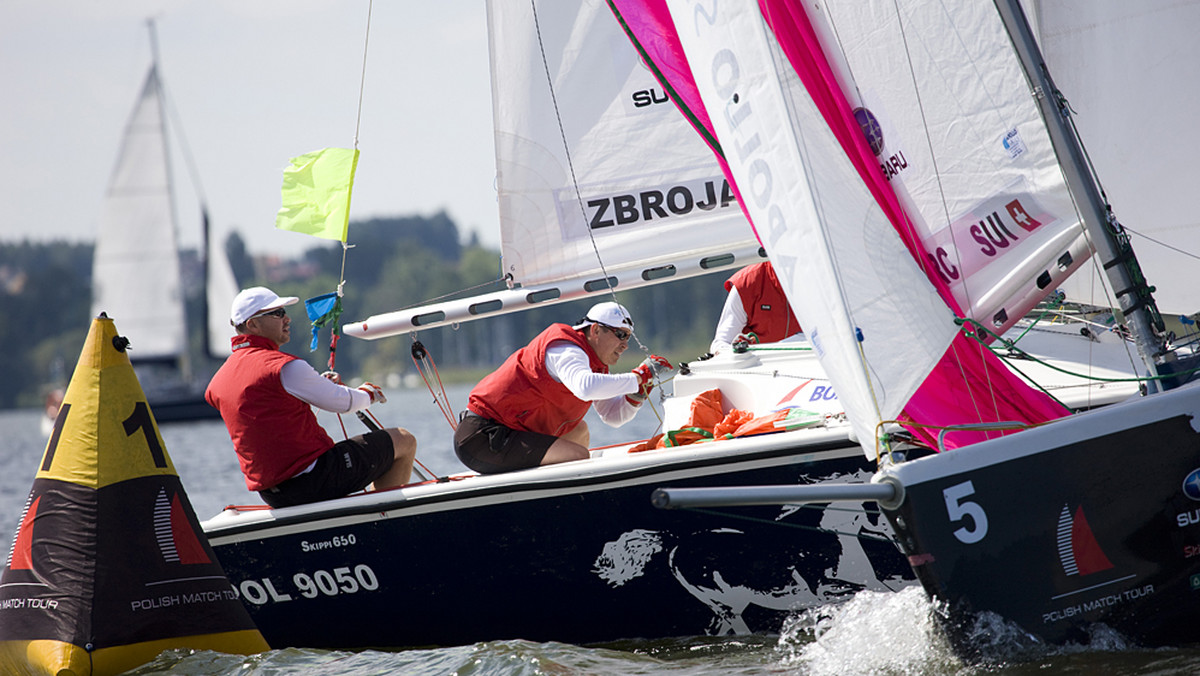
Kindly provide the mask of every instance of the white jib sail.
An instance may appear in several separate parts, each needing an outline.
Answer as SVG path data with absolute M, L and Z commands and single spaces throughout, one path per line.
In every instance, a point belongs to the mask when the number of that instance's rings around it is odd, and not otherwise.
M 131 343 L 130 357 L 136 361 L 154 359 L 178 359 L 186 350 L 184 302 L 182 291 L 160 84 L 156 69 L 152 67 L 147 75 L 141 94 L 124 132 L 117 162 L 110 179 L 95 247 L 93 267 L 93 314 L 106 312 Z
M 601 263 L 608 273 L 631 266 L 652 267 L 676 260 L 696 260 L 712 254 L 736 251 L 749 263 L 758 245 L 711 152 L 678 111 L 642 61 L 603 0 L 576 2 L 489 2 L 489 20 L 503 271 L 524 286 L 580 277 L 602 278 Z
M 1091 253 L 1028 82 L 1012 49 L 1010 40 L 991 2 L 934 3 L 918 0 L 820 0 L 808 12 L 821 36 L 825 52 L 842 63 L 843 91 L 876 132 L 869 137 L 882 169 L 912 220 L 938 274 L 946 280 L 965 314 L 1000 332 L 1060 285 Z
M 690 0 L 671 0 L 669 6 L 705 104 L 749 210 L 798 317 L 814 345 L 868 457 L 875 458 L 875 427 L 880 420 L 894 418 L 948 347 L 956 332 L 953 316 L 914 261 L 860 179 L 782 55 L 753 2 L 698 6 Z

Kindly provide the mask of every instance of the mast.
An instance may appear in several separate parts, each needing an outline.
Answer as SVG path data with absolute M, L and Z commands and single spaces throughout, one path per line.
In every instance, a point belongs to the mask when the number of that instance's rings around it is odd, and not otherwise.
M 1152 295 L 1153 288 L 1147 285 L 1128 238 L 1099 191 L 1093 176 L 1088 169 L 1078 138 L 1067 120 L 1069 108 L 1054 85 L 1019 0 L 993 0 L 1009 34 L 1020 62 L 1033 88 L 1033 93 L 1044 118 L 1068 185 L 1075 198 L 1092 243 L 1102 263 L 1110 284 L 1115 291 L 1120 309 L 1131 326 L 1141 356 L 1153 376 L 1160 375 L 1163 364 L 1173 358 L 1163 338 L 1164 325 Z

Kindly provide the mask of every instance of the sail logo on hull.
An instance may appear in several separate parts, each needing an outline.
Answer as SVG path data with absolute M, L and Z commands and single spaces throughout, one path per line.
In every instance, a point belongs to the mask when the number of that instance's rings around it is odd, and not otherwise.
M 1081 506 L 1072 513 L 1067 505 L 1064 505 L 1059 518 L 1057 533 L 1058 554 L 1064 573 L 1069 576 L 1085 576 L 1111 569 L 1114 567 L 1101 548 L 1094 535 Z

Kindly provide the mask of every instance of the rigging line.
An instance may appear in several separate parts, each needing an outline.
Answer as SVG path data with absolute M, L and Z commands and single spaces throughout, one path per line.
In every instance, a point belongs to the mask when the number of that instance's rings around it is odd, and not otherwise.
M 354 139 L 354 148 L 357 149 L 359 141 L 359 134 L 365 87 L 365 80 L 369 42 L 369 37 L 372 11 L 373 7 L 373 0 L 369 0 L 368 7 L 366 27 L 364 37 L 363 60 L 360 78 L 360 88 L 356 120 Z
M 192 153 L 177 109 L 172 98 L 169 96 L 157 54 L 156 46 L 154 61 L 158 77 L 159 87 L 164 105 L 171 124 L 170 129 L 178 136 L 177 140 L 184 159 L 184 163 L 202 210 L 206 209 L 206 198 L 194 157 Z M 152 41 L 153 39 L 153 22 L 148 20 L 151 27 Z
M 614 303 L 618 301 L 612 279 L 607 270 L 592 230 L 588 225 L 588 220 L 574 166 L 570 147 L 565 134 L 565 128 L 558 103 L 553 80 L 549 67 L 538 14 L 536 0 L 530 0 L 530 4 L 539 52 L 541 56 L 547 83 L 547 90 L 550 96 L 561 141 L 577 204 L 579 208 L 582 222 L 587 231 L 592 248 L 606 285 Z M 636 343 L 639 350 L 648 357 L 651 353 L 634 332 L 631 337 Z M 647 399 L 661 424 L 662 418 L 652 401 Z
M 466 288 L 457 290 L 435 297 L 418 301 L 409 305 L 399 308 L 402 310 L 426 305 L 463 294 L 491 285 L 505 284 L 508 277 L 508 275 L 484 282 Z
M 1200 255 L 1184 250 L 1172 245 L 1154 238 L 1146 234 L 1133 229 L 1127 225 L 1122 225 L 1125 230 L 1153 243 L 1181 254 L 1200 261 Z
M 937 156 L 932 143 L 930 127 L 925 104 L 917 79 L 908 34 L 898 1 L 894 0 L 893 5 L 901 39 L 904 47 L 905 62 L 910 73 L 910 77 L 923 129 L 944 216 L 947 226 L 951 225 L 951 216 L 948 210 L 947 198 Z M 991 384 L 991 378 L 989 366 L 984 362 L 984 373 L 991 399 L 993 413 L 999 408 L 995 391 Z M 950 353 L 958 368 L 963 382 L 967 382 L 963 362 L 955 345 L 951 343 Z M 914 242 L 924 248 L 924 244 L 916 232 L 915 226 L 905 212 L 905 225 Z M 981 416 L 981 403 L 977 399 L 973 388 L 967 386 L 966 390 L 976 414 Z M 927 276 L 931 276 L 925 256 L 917 255 L 918 265 Z M 971 292 L 967 285 L 962 286 L 967 309 L 972 307 Z M 958 245 L 955 245 L 955 259 L 961 269 L 962 263 Z M 951 241 L 955 243 L 953 228 L 951 228 Z M 984 432 L 989 438 L 991 432 Z M 947 287 L 946 292 L 951 293 Z
M 563 146 L 563 150 L 577 203 L 579 207 L 582 220 L 588 233 L 590 242 L 601 270 L 603 277 L 614 302 L 616 302 L 615 288 L 607 271 L 591 228 L 587 226 L 587 218 L 572 158 L 571 151 L 565 133 L 565 126 L 562 119 L 549 66 L 537 11 L 536 0 L 530 0 L 539 51 L 542 58 L 543 70 L 547 80 L 547 89 L 551 99 L 557 126 Z M 645 352 L 646 348 L 639 340 L 638 345 Z
M 904 47 L 905 62 L 909 69 L 913 90 L 925 135 L 926 143 L 929 153 L 944 215 L 948 226 L 951 221 L 951 216 L 948 210 L 947 198 L 937 157 L 933 147 L 926 108 L 917 79 L 907 32 L 898 1 L 892 0 L 901 39 Z M 985 360 L 983 364 L 985 378 L 992 401 L 993 414 L 999 409 L 995 391 L 991 384 L 990 370 Z M 951 342 L 950 353 L 960 373 L 963 383 L 967 382 L 963 361 L 955 344 Z M 982 407 L 975 394 L 974 388 L 966 387 L 966 391 L 971 405 L 982 420 Z M 923 242 L 917 234 L 913 223 L 906 217 L 905 224 L 915 242 L 923 247 Z M 921 269 L 929 276 L 928 263 L 923 256 L 917 256 Z M 963 290 L 967 307 L 972 307 L 970 290 L 964 285 Z M 956 261 L 962 266 L 957 246 L 955 246 Z M 985 432 L 986 437 L 991 438 L 990 432 Z M 954 234 L 951 227 L 951 237 L 952 243 Z
M 361 409 L 355 413 L 365 425 L 369 419 L 375 428 L 370 431 L 387 431 L 383 424 L 373 412 L 368 409 Z M 435 481 L 441 482 L 441 478 L 422 463 L 414 456 L 414 465 L 424 472 Z M 370 424 L 366 425 L 370 428 Z
M 445 391 L 444 385 L 440 377 L 440 373 L 432 356 L 421 342 L 417 340 L 414 332 L 413 337 L 413 344 L 410 351 L 415 367 L 425 383 L 435 403 L 452 429 L 456 431 L 458 426 L 454 418 L 454 410 Z M 437 391 L 434 386 L 434 379 L 437 384 Z
M 976 333 L 981 330 L 987 331 L 984 327 L 973 319 L 963 319 L 963 326 L 968 336 L 986 347 L 1016 370 L 1016 366 L 1012 364 L 1008 358 L 1015 355 L 1025 361 L 1030 361 L 1041 364 L 1053 370 L 1082 379 L 1103 382 L 1141 382 L 1163 380 L 1185 374 L 1200 371 L 1200 367 L 1163 376 L 1137 376 L 1125 378 L 1108 378 L 1099 376 L 1085 375 L 1057 367 L 1024 351 L 1003 337 L 997 336 L 997 340 L 1009 350 L 1008 354 L 1001 353 L 997 348 L 984 342 Z M 967 325 L 974 325 L 976 330 L 966 330 Z M 1018 371 L 1025 379 L 1033 382 L 1030 377 Z
M 373 0 L 369 0 L 364 38 L 362 65 L 360 76 L 360 86 L 356 116 L 355 129 L 353 139 L 353 147 L 356 152 L 359 147 L 359 137 L 365 87 L 365 81 L 369 48 L 369 37 L 373 6 Z M 342 248 L 341 267 L 339 274 L 339 282 L 337 288 L 338 298 L 343 297 L 346 280 L 345 275 L 348 250 L 354 246 L 345 241 L 341 241 Z
M 908 67 L 913 94 L 916 98 L 928 151 L 947 228 L 951 225 L 951 216 L 948 210 L 947 199 L 937 156 L 933 147 L 925 104 L 918 83 L 907 33 L 898 0 L 893 0 L 896 20 L 904 49 L 905 62 Z M 902 225 L 914 242 L 924 249 L 924 244 L 917 232 L 915 224 L 902 204 L 901 206 Z M 925 255 L 916 255 L 918 266 L 931 279 L 938 272 L 929 270 L 929 262 Z M 955 243 L 955 262 L 959 264 L 960 269 L 964 268 L 956 241 Z M 969 289 L 964 286 L 968 308 L 972 305 Z M 951 241 L 954 242 L 953 233 L 951 228 Z M 918 254 L 926 252 L 918 251 Z

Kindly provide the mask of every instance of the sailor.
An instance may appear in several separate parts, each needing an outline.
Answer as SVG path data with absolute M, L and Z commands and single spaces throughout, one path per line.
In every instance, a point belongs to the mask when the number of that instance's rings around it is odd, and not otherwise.
M 764 261 L 741 269 L 724 283 L 728 293 L 710 349 L 713 354 L 729 349 L 732 344 L 740 340 L 762 343 L 779 341 L 801 332 L 801 328 L 790 306 L 771 263 Z
M 615 428 L 632 419 L 661 375 L 673 368 L 663 357 L 652 355 L 629 373 L 609 374 L 609 367 L 615 365 L 628 346 L 634 327 L 629 312 L 617 302 L 604 302 L 595 305 L 574 326 L 558 323 L 551 325 L 474 387 L 454 438 L 456 455 L 468 467 L 482 474 L 495 473 L 588 458 L 590 435 L 584 416 L 593 404 L 602 421 Z
M 311 406 L 338 413 L 350 413 L 387 400 L 380 387 L 368 382 L 357 388 L 344 387 L 335 371 L 319 374 L 305 361 L 278 349 L 290 340 L 290 320 L 284 307 L 298 302 L 296 297 L 280 297 L 266 287 L 252 287 L 239 292 L 231 308 L 231 322 L 238 334 L 232 338 L 232 354 L 214 376 L 204 394 L 208 403 L 219 410 L 230 434 L 249 490 L 256 491 L 269 506 L 278 508 L 340 497 L 373 485 L 376 490 L 404 485 L 410 478 L 416 450 L 415 437 L 403 428 L 392 428 L 371 432 L 335 443 L 317 421 Z

